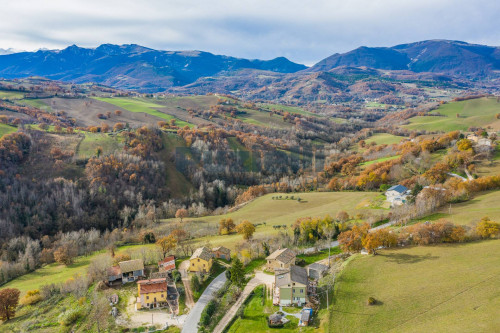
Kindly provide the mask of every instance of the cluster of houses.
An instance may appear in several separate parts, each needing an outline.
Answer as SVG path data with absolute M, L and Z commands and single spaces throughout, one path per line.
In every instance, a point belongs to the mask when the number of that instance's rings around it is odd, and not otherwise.
M 266 270 L 275 273 L 275 280 L 273 286 L 273 304 L 281 306 L 303 306 L 307 304 L 317 304 L 318 300 L 316 291 L 317 281 L 328 271 L 328 266 L 316 263 L 303 267 L 295 265 L 296 261 L 296 254 L 287 248 L 277 250 L 266 258 Z M 304 307 L 301 312 L 301 317 L 299 321 L 299 326 L 307 326 L 311 319 L 313 311 L 311 307 Z M 268 318 L 270 327 L 277 327 L 285 323 L 286 317 L 277 313 Z
M 137 259 L 119 262 L 118 264 L 108 268 L 107 273 L 107 284 L 111 286 L 121 285 L 131 282 L 137 282 L 137 290 L 136 309 L 148 309 L 169 307 L 174 314 L 178 307 L 178 294 L 171 272 L 176 269 L 175 256 L 171 255 L 158 262 L 158 272 L 152 273 L 149 279 L 145 279 L 146 275 L 143 260 Z M 230 250 L 221 246 L 211 250 L 205 247 L 197 248 L 189 260 L 189 271 L 199 273 L 209 273 L 212 266 L 214 258 L 228 260 L 232 259 Z
M 302 306 L 312 300 L 316 293 L 316 281 L 327 272 L 328 266 L 317 263 L 313 264 L 306 267 L 302 267 L 295 265 L 296 259 L 296 254 L 288 248 L 284 248 L 275 251 L 266 258 L 266 270 L 275 273 L 275 280 L 273 288 L 273 304 L 284 306 Z

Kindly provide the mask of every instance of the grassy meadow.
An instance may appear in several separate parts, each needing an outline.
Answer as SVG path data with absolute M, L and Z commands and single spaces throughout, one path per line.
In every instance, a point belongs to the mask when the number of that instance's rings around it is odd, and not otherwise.
M 189 123 L 176 118 L 173 116 L 158 110 L 165 108 L 165 106 L 154 102 L 150 100 L 138 98 L 117 97 L 111 98 L 95 97 L 95 99 L 104 102 L 120 107 L 131 112 L 145 113 L 168 121 L 172 119 L 176 119 L 176 125 L 180 127 L 188 126 L 193 128 L 193 125 Z
M 418 222 L 433 221 L 443 218 L 451 221 L 456 224 L 463 225 L 470 225 L 479 221 L 482 217 L 487 216 L 494 221 L 500 222 L 500 191 L 492 191 L 490 192 L 482 192 L 481 194 L 477 195 L 470 200 L 465 202 L 451 204 L 451 211 L 449 204 L 445 205 L 435 213 L 431 214 L 431 215 L 418 220 Z
M 436 110 L 429 113 L 432 114 L 440 114 L 444 116 L 419 116 L 409 119 L 409 124 L 402 126 L 410 130 L 422 130 L 447 132 L 457 130 L 465 131 L 470 127 L 483 127 L 492 126 L 493 129 L 500 130 L 500 120 L 496 118 L 496 114 L 500 113 L 500 104 L 496 98 L 485 98 L 474 99 L 465 101 L 447 103 L 442 105 Z
M 417 247 L 383 250 L 376 256 L 357 256 L 351 260 L 336 280 L 333 310 L 330 314 L 331 332 L 497 332 L 500 325 L 500 317 L 497 312 L 500 307 L 500 240 L 490 240 L 473 243 Z M 367 306 L 367 297 L 374 297 L 379 303 L 373 306 Z
M 88 158 L 92 157 L 96 155 L 96 148 L 100 146 L 103 150 L 103 155 L 107 155 L 122 149 L 121 138 L 117 136 L 114 136 L 102 133 L 85 133 L 85 137 L 80 143 L 77 149 L 76 155 L 80 158 Z
M 400 157 L 400 155 L 393 155 L 395 156 L 390 156 L 384 157 L 377 159 L 364 162 L 359 165 L 363 167 L 365 167 L 372 164 L 377 163 L 378 163 L 390 160 L 396 159 Z
M 16 127 L 1 123 L 0 124 L 0 137 L 1 137 L 6 134 L 12 133 L 17 131 L 17 129 Z
M 380 194 L 376 192 L 311 192 L 309 193 L 273 193 L 265 195 L 254 200 L 237 210 L 223 215 L 210 216 L 195 218 L 186 218 L 185 221 L 190 221 L 215 225 L 223 218 L 232 218 L 236 224 L 244 220 L 248 220 L 253 223 L 258 225 L 253 238 L 258 238 L 278 233 L 278 231 L 272 227 L 278 225 L 285 225 L 289 227 L 300 217 L 323 217 L 328 214 L 334 218 L 339 211 L 344 210 L 352 216 L 359 213 L 364 215 L 371 214 L 377 215 L 386 211 L 379 209 L 370 208 L 372 201 Z M 242 236 L 237 234 L 222 236 L 212 236 L 198 239 L 201 243 L 209 240 L 214 246 L 221 245 L 234 249 L 237 242 L 242 241 Z M 163 223 L 176 222 L 178 219 L 169 219 Z M 273 200 L 272 197 L 276 197 L 282 195 L 282 200 Z M 292 194 L 296 200 L 284 199 L 288 195 L 290 199 Z M 301 201 L 296 201 L 299 196 Z
M 24 98 L 24 94 L 20 92 L 12 91 L 0 91 L 0 99 L 6 99 L 11 100 L 18 99 L 22 99 Z
M 401 140 L 405 139 L 407 137 L 393 135 L 388 133 L 377 133 L 364 140 L 368 144 L 372 144 L 370 143 L 374 142 L 378 145 L 385 144 L 389 145 L 393 144 L 397 144 L 401 142 Z

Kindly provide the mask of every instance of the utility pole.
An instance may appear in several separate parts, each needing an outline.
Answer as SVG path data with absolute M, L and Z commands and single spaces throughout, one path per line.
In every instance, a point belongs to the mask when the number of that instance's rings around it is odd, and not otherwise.
M 327 299 L 327 311 L 329 308 L 329 294 L 328 296 L 329 292 L 329 285 L 327 282 L 327 295 L 326 293 Z

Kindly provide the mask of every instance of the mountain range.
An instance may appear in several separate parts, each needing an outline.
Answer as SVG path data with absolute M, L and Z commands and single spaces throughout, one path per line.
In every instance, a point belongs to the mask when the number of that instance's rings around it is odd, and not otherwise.
M 345 53 L 331 55 L 309 68 L 281 57 L 270 60 L 250 60 L 198 51 L 161 51 L 133 44 L 129 45 L 104 44 L 96 48 L 84 48 L 73 45 L 62 50 L 43 50 L 0 55 L 0 77 L 9 78 L 17 78 L 31 76 L 42 76 L 47 78 L 77 83 L 96 82 L 117 88 L 153 92 L 179 89 L 187 93 L 192 86 L 197 91 L 210 89 L 213 85 L 219 86 L 246 85 L 253 85 L 255 89 L 265 88 L 266 79 L 259 83 L 244 82 L 267 73 L 272 82 L 283 80 L 295 80 L 317 73 L 339 72 L 346 68 L 351 72 L 356 68 L 367 68 L 385 71 L 409 71 L 415 73 L 434 73 L 442 75 L 476 80 L 497 77 L 500 72 L 500 48 L 447 40 L 430 40 L 390 47 L 361 47 Z M 237 80 L 233 84 L 225 81 Z

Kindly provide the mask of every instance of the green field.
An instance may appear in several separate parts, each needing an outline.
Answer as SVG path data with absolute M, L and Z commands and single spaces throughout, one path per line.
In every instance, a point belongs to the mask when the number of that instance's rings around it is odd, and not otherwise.
M 0 91 L 0 99 L 7 99 L 11 100 L 18 99 L 22 99 L 24 98 L 24 94 L 20 92 L 10 91 Z
M 314 332 L 317 330 L 313 327 L 304 327 L 299 330 L 297 326 L 298 322 L 297 318 L 289 316 L 286 318 L 291 320 L 282 328 L 269 328 L 267 324 L 267 317 L 274 312 L 279 311 L 279 307 L 272 305 L 272 299 L 268 298 L 263 302 L 262 291 L 264 287 L 260 286 L 255 289 L 253 296 L 250 296 L 245 305 L 243 318 L 239 318 L 234 321 L 227 331 L 228 333 L 245 332 L 256 332 L 254 333 L 275 332 Z M 292 312 L 290 311 L 286 310 L 288 312 Z
M 358 256 L 352 259 L 336 280 L 333 312 L 330 313 L 330 324 L 333 328 L 332 332 L 497 332 L 500 325 L 500 317 L 498 313 L 500 306 L 500 239 L 472 243 L 382 250 L 378 256 Z M 379 305 L 367 306 L 367 297 L 373 297 L 379 301 Z
M 363 166 L 367 166 L 372 164 L 386 161 L 395 159 L 400 157 L 400 155 L 395 155 L 393 156 L 383 157 L 378 159 L 365 162 L 364 162 L 359 165 Z
M 96 148 L 100 146 L 103 150 L 103 154 L 106 155 L 113 153 L 122 149 L 121 139 L 120 137 L 101 133 L 85 133 L 85 138 L 81 142 L 78 147 L 77 156 L 80 158 L 88 158 L 96 156 Z
M 396 144 L 400 143 L 402 139 L 404 139 L 407 137 L 398 136 L 387 133 L 377 133 L 364 140 L 368 144 L 372 144 L 370 143 L 374 142 L 378 145 L 387 144 L 387 145 Z
M 318 216 L 323 217 L 329 213 L 333 218 L 340 210 L 344 210 L 351 215 L 359 213 L 366 215 L 371 214 L 377 215 L 385 211 L 378 209 L 374 209 L 370 208 L 371 201 L 380 194 L 376 192 L 311 192 L 309 193 L 276 193 L 268 194 L 254 200 L 238 210 L 224 215 L 211 216 L 195 218 L 186 218 L 185 221 L 191 221 L 216 225 L 223 218 L 232 218 L 236 224 L 246 219 L 253 223 L 262 223 L 257 226 L 254 238 L 259 238 L 278 233 L 278 231 L 271 226 L 278 225 L 285 225 L 289 227 L 300 217 L 314 217 Z M 221 245 L 234 249 L 237 242 L 243 240 L 241 235 L 234 234 L 225 236 L 211 236 L 198 239 L 202 243 L 209 240 L 214 246 Z M 272 200 L 272 198 L 280 195 L 283 197 L 287 196 L 301 197 L 301 202 L 294 200 Z M 169 219 L 164 223 L 177 222 L 179 219 Z M 261 224 L 266 221 L 266 225 Z M 287 231 L 291 232 L 290 227 Z
M 500 113 L 500 104 L 496 98 L 482 98 L 457 102 L 452 102 L 442 105 L 436 110 L 432 111 L 431 114 L 441 113 L 445 117 L 437 116 L 419 116 L 409 119 L 410 123 L 402 127 L 412 130 L 443 131 L 446 132 L 456 130 L 460 130 L 464 131 L 471 127 L 485 127 L 490 125 L 495 129 L 500 129 L 500 120 L 496 119 L 496 114 Z M 455 117 L 458 113 L 459 118 Z
M 31 273 L 23 275 L 13 280 L 2 286 L 2 288 L 17 288 L 24 294 L 26 291 L 40 288 L 41 286 L 53 283 L 57 284 L 65 281 L 75 275 L 85 275 L 88 266 L 95 255 L 78 257 L 73 264 L 67 266 L 56 263 L 50 264 L 38 269 Z
M 370 102 L 366 103 L 366 108 L 377 109 L 385 109 L 388 105 L 383 103 L 375 102 Z
M 176 118 L 173 116 L 159 111 L 158 109 L 166 108 L 164 105 L 158 104 L 146 99 L 136 98 L 117 97 L 111 98 L 94 97 L 94 99 L 114 105 L 122 108 L 127 110 L 131 112 L 146 113 L 168 121 L 172 119 L 176 119 L 176 125 L 180 127 L 188 126 L 193 127 L 194 125 Z
M 465 225 L 469 225 L 479 221 L 482 217 L 487 216 L 492 220 L 500 222 L 500 191 L 493 191 L 489 192 L 484 192 L 481 194 L 476 196 L 470 200 L 462 203 L 449 204 L 444 206 L 437 212 L 431 215 L 418 220 L 419 222 L 432 221 L 444 218 L 449 220 L 456 224 Z M 450 212 L 450 205 L 451 207 L 451 215 Z
M 24 99 L 18 103 L 22 104 L 36 108 L 49 112 L 53 111 L 52 110 L 52 108 L 41 99 Z
M 17 128 L 6 124 L 0 123 L 0 137 L 1 137 L 6 134 L 12 133 L 17 131 Z

